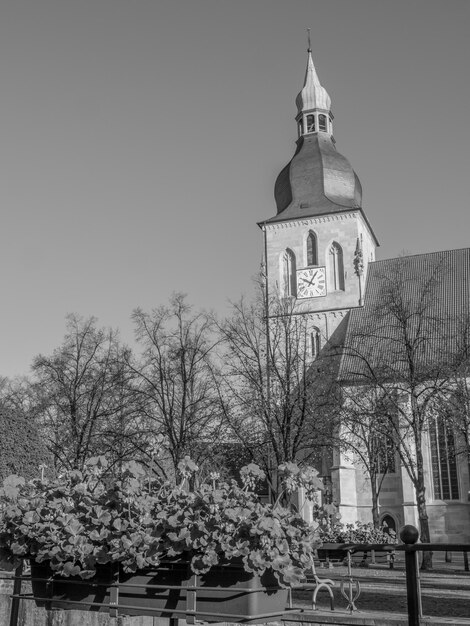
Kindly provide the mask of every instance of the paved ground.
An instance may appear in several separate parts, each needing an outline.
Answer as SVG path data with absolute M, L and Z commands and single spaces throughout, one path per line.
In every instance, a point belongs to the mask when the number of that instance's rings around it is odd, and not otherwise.
M 467 618 L 470 625 L 470 572 L 464 572 L 463 556 L 459 554 L 452 554 L 452 562 L 445 562 L 445 553 L 434 553 L 434 571 L 422 572 L 421 577 L 423 616 L 432 616 L 434 624 L 455 623 L 466 623 L 459 618 Z M 358 618 L 368 613 L 383 612 L 383 621 L 364 622 L 359 620 L 355 623 L 389 623 L 384 620 L 389 616 L 394 623 L 399 623 L 407 613 L 406 590 L 406 581 L 404 569 L 404 554 L 398 554 L 394 569 L 390 570 L 387 563 L 383 561 L 367 568 L 353 567 L 352 577 L 360 581 L 361 594 L 356 603 L 359 612 L 352 614 Z M 333 579 L 337 583 L 335 589 L 335 604 L 337 611 L 346 614 L 347 602 L 340 592 L 341 580 L 347 577 L 347 568 L 343 566 L 336 566 L 332 569 L 316 568 L 319 576 Z M 311 603 L 311 591 L 294 591 L 294 607 L 310 608 Z M 321 612 L 329 613 L 329 597 L 327 593 L 319 592 L 317 605 Z

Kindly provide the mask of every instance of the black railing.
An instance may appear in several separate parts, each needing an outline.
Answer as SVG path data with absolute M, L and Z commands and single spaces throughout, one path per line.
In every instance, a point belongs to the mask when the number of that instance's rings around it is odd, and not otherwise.
M 405 558 L 408 622 L 409 626 L 419 626 L 420 621 L 423 616 L 422 611 L 420 581 L 418 563 L 418 552 L 460 552 L 464 554 L 464 562 L 465 570 L 468 571 L 468 552 L 470 552 L 470 544 L 440 543 L 418 543 L 419 532 L 414 526 L 406 525 L 400 532 L 400 538 L 403 544 L 341 544 L 341 548 L 348 552 L 348 583 L 354 582 L 351 571 L 351 555 L 355 553 L 380 552 L 392 553 L 396 551 L 404 552 Z M 21 581 L 27 578 L 31 581 L 31 577 L 22 575 L 22 566 L 15 572 L 10 619 L 10 626 L 17 626 L 19 603 L 20 599 L 35 599 L 30 595 L 21 593 Z M 349 602 L 348 608 L 352 611 L 356 610 L 354 603 L 358 596 L 353 597 L 352 585 L 349 584 L 350 598 L 347 593 L 343 593 Z M 195 607 L 191 606 L 184 611 L 187 617 L 195 616 Z M 118 607 L 117 597 L 111 599 L 111 607 L 115 611 Z M 193 586 L 185 587 L 185 591 L 194 592 L 199 588 L 193 582 Z M 160 585 L 149 585 L 153 587 L 167 587 Z M 262 614 L 260 618 L 271 617 Z
M 20 601 L 29 600 L 34 601 L 46 609 L 55 608 L 91 610 L 105 609 L 113 619 L 126 614 L 168 617 L 170 626 L 177 626 L 179 619 L 184 618 L 188 624 L 195 624 L 197 618 L 217 623 L 228 621 L 236 623 L 259 621 L 259 623 L 277 621 L 283 614 L 293 610 L 284 606 L 274 612 L 266 612 L 253 602 L 247 602 L 245 613 L 230 613 L 226 611 L 207 610 L 207 606 L 199 611 L 197 607 L 198 592 L 212 592 L 215 597 L 224 590 L 223 586 L 208 586 L 198 584 L 199 577 L 193 573 L 188 583 L 178 585 L 160 584 L 137 584 L 119 581 L 118 575 L 111 581 L 101 582 L 61 579 L 61 582 L 73 587 L 83 587 L 104 588 L 109 589 L 109 601 L 97 601 L 60 598 L 54 599 L 52 591 L 55 575 L 45 578 L 23 573 L 23 563 L 16 569 L 13 579 L 13 592 L 11 596 L 11 602 L 9 626 L 18 626 Z M 120 589 L 130 589 L 135 589 L 158 592 L 179 591 L 185 596 L 185 606 L 180 609 L 165 605 L 157 608 L 145 607 L 141 604 L 131 604 L 120 596 Z M 227 587 L 231 592 L 231 600 L 235 599 L 234 605 L 242 611 L 246 607 L 238 605 L 236 600 L 243 596 L 253 596 L 260 592 L 265 595 L 274 592 L 284 592 L 278 585 L 272 586 L 250 584 L 246 586 L 238 584 L 232 587 Z M 22 581 L 47 583 L 46 595 L 22 591 Z M 218 603 L 214 602 L 215 609 Z
M 392 553 L 397 550 L 405 553 L 405 565 L 407 596 L 408 626 L 419 626 L 420 620 L 423 616 L 422 612 L 421 593 L 418 563 L 418 552 L 461 552 L 464 556 L 464 570 L 469 572 L 468 555 L 470 544 L 442 543 L 417 543 L 419 536 L 419 532 L 413 525 L 405 525 L 400 532 L 401 544 L 338 544 L 338 548 L 345 550 L 348 554 L 348 568 L 349 594 L 343 594 L 348 601 L 348 609 L 352 612 L 356 610 L 355 602 L 360 594 L 352 595 L 352 582 L 357 582 L 352 578 L 351 567 L 351 556 L 355 553 L 374 553 L 383 552 Z M 360 593 L 360 587 L 357 588 Z
M 414 526 L 408 525 L 400 531 L 400 538 L 404 543 L 396 546 L 396 550 L 401 550 L 405 552 L 405 562 L 407 593 L 408 619 L 409 626 L 419 626 L 422 613 L 420 582 L 418 564 L 418 552 L 463 552 L 465 557 L 470 551 L 470 544 L 418 543 L 419 532 Z M 468 557 L 465 561 L 465 568 L 468 572 Z

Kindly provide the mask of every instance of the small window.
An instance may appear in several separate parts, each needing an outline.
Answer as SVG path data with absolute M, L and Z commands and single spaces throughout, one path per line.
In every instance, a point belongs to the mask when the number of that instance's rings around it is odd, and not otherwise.
M 327 131 L 327 119 L 325 115 L 324 114 L 320 114 L 319 117 L 319 130 L 322 131 Z
M 282 292 L 285 297 L 290 296 L 296 296 L 296 263 L 295 254 L 290 249 L 286 249 L 281 258 L 281 270 Z
M 318 265 L 317 254 L 317 243 L 315 234 L 311 231 L 310 231 L 307 238 L 307 266 Z
M 343 253 L 341 246 L 334 241 L 330 248 L 329 253 L 328 266 L 330 291 L 344 290 L 344 276 Z
M 314 328 L 310 336 L 310 350 L 312 359 L 317 358 L 320 352 L 321 346 L 320 336 L 320 332 L 318 328 Z
M 315 117 L 313 114 L 309 114 L 306 119 L 307 123 L 307 132 L 310 133 L 315 132 Z
M 300 137 L 302 134 L 302 120 L 301 118 L 298 122 L 298 136 Z

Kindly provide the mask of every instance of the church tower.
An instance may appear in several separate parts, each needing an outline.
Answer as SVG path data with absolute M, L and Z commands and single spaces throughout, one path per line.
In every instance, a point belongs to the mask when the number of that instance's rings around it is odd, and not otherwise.
M 362 209 L 362 190 L 360 182 L 348 160 L 337 151 L 333 134 L 333 115 L 331 111 L 331 100 L 326 90 L 320 83 L 309 46 L 304 85 L 296 99 L 297 148 L 293 157 L 277 177 L 274 192 L 277 209 L 276 216 L 259 223 L 264 233 L 268 293 L 270 297 L 295 298 L 295 312 L 307 315 L 316 337 L 312 341 L 312 357 L 329 340 L 345 315 L 351 308 L 362 306 L 367 265 L 375 259 L 376 238 Z

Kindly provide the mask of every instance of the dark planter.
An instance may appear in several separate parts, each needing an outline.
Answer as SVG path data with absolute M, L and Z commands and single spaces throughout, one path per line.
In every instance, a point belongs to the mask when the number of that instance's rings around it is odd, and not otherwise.
M 322 548 L 318 548 L 317 551 L 318 557 L 320 561 L 324 561 L 328 560 L 333 561 L 338 561 L 342 562 L 347 557 L 348 551 L 340 546 L 345 544 L 323 543 Z
M 186 614 L 195 615 L 196 619 L 209 622 L 242 622 L 273 621 L 282 616 L 287 605 L 287 589 L 281 589 L 271 570 L 260 577 L 247 572 L 240 566 L 229 564 L 215 567 L 207 574 L 195 577 L 184 562 L 163 564 L 154 570 L 146 569 L 133 574 L 119 573 L 113 578 L 112 567 L 102 566 L 94 579 L 84 581 L 78 577 L 56 577 L 47 564 L 31 562 L 32 577 L 43 580 L 32 580 L 33 594 L 37 605 L 52 608 L 72 609 L 107 612 L 115 608 L 116 600 L 119 615 L 145 615 L 184 618 Z M 197 587 L 195 593 L 187 587 Z M 118 595 L 116 599 L 116 587 L 118 585 Z

